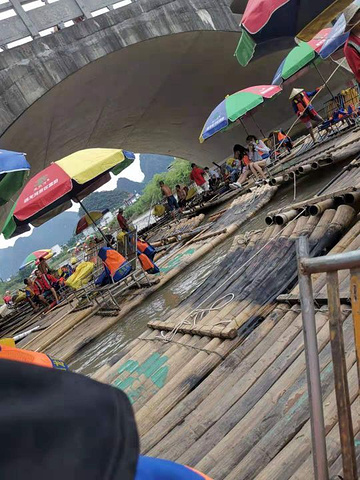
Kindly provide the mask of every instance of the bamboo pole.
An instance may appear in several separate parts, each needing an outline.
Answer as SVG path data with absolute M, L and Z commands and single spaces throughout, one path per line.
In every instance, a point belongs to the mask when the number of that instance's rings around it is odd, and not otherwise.
M 215 337 L 225 339 L 234 339 L 237 335 L 237 329 L 230 329 L 223 326 L 191 325 L 182 325 L 177 331 L 181 333 L 189 334 L 193 335 L 206 336 L 213 338 Z M 171 331 L 175 328 L 177 324 L 157 320 L 148 322 L 147 325 L 150 328 L 161 331 Z
M 244 375 L 248 374 L 256 363 L 278 339 L 298 314 L 293 311 L 289 313 L 290 308 L 281 306 L 276 308 L 256 330 L 227 357 L 218 368 L 213 371 L 203 382 L 156 424 L 152 428 L 141 440 L 143 452 L 155 456 L 165 456 L 162 452 L 168 450 L 173 443 L 172 439 L 176 433 L 175 426 L 182 425 L 186 428 L 184 420 L 188 415 L 196 411 L 203 412 L 203 402 L 208 402 L 210 396 L 217 397 L 217 392 L 227 392 L 242 379 Z M 181 441 L 189 438 L 185 435 Z M 190 416 L 187 424 L 191 421 Z M 160 442 L 163 438 L 165 442 Z
M 334 206 L 334 199 L 329 199 L 321 201 L 315 204 L 309 205 L 308 210 L 310 215 L 313 216 L 318 215 L 324 212 L 325 210 L 330 209 Z

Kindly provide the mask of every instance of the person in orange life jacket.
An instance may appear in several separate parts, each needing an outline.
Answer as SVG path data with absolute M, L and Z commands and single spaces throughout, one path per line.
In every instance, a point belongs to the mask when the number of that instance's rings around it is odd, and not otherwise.
M 279 143 L 279 145 L 283 146 L 287 149 L 288 153 L 290 153 L 293 147 L 292 141 L 290 137 L 287 135 L 285 133 L 281 128 L 277 133 L 277 139 Z
M 156 253 L 156 251 L 154 247 L 146 242 L 146 241 L 139 239 L 137 241 L 137 250 L 146 255 L 149 259 L 153 261 Z
M 35 291 L 34 283 L 30 278 L 28 279 L 24 279 L 24 283 L 26 286 L 25 290 L 26 298 L 26 299 L 31 306 L 34 310 L 37 310 L 38 308 L 37 304 L 41 302 L 44 306 L 48 306 L 48 304 L 44 296 L 40 294 L 36 294 Z
M 347 61 L 358 82 L 360 82 L 360 6 L 353 4 L 344 10 L 344 14 L 346 23 L 346 30 L 350 32 L 349 36 L 345 44 L 344 49 L 344 53 Z
M 146 255 L 138 250 L 137 251 L 138 258 L 142 267 L 147 273 L 151 274 L 155 274 L 160 272 L 160 271 L 156 264 Z
M 111 283 L 120 281 L 124 278 L 131 272 L 132 268 L 128 261 L 119 253 L 113 249 L 109 247 L 101 247 L 98 253 L 99 258 L 103 261 L 104 271 L 99 277 L 95 279 L 95 286 L 104 286 Z
M 252 173 L 251 168 L 251 164 L 250 160 L 248 156 L 248 150 L 241 145 L 235 144 L 233 148 L 234 155 L 234 159 L 240 163 L 240 174 L 236 182 L 230 183 L 230 188 L 234 189 L 242 187 L 242 183 L 246 181 L 248 177 Z
M 303 89 L 295 88 L 293 89 L 289 98 L 292 102 L 292 106 L 295 113 L 306 126 L 308 129 L 312 139 L 314 143 L 316 142 L 313 128 L 312 121 L 316 122 L 318 124 L 324 122 L 323 118 L 316 111 L 310 101 L 310 98 L 314 96 L 324 88 L 322 86 L 311 92 L 307 92 Z
M 63 370 L 68 370 L 68 366 L 62 361 L 53 359 L 44 353 L 21 349 L 12 346 L 2 345 L 0 343 L 0 360 L 7 360 L 16 361 L 48 368 L 53 368 Z
M 35 272 L 34 291 L 35 295 L 40 295 L 42 294 L 45 298 L 51 294 L 56 302 L 59 302 L 59 298 L 56 292 L 56 288 L 60 286 L 57 278 L 50 274 L 44 274 L 37 270 Z

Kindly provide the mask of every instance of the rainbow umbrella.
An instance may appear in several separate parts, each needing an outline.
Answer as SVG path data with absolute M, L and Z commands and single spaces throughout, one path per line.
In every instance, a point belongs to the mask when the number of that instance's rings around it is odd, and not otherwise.
M 6 239 L 16 236 L 30 228 L 28 224 L 39 226 L 55 216 L 71 207 L 73 201 L 80 203 L 84 210 L 88 213 L 80 201 L 110 180 L 110 172 L 118 174 L 132 163 L 136 157 L 133 153 L 121 150 L 111 149 L 100 149 L 96 148 L 79 151 L 53 163 L 33 177 L 24 188 L 6 221 L 2 233 Z
M 37 262 L 42 258 L 48 259 L 52 257 L 53 253 L 51 249 L 42 249 L 33 252 L 26 257 L 19 269 L 20 270 L 24 269 L 24 268 Z
M 25 157 L 24 153 L 15 152 L 6 150 L 0 150 L 0 206 L 5 205 L 15 193 L 21 189 L 30 170 L 30 166 Z
M 226 97 L 212 112 L 208 118 L 203 128 L 199 138 L 200 143 L 203 143 L 205 140 L 219 132 L 226 130 L 248 113 L 264 102 L 264 100 L 272 98 L 277 95 L 282 91 L 281 87 L 273 85 L 261 85 L 247 88 Z
M 351 0 L 248 0 L 245 10 L 241 9 L 235 13 L 243 13 L 240 26 L 242 31 L 239 43 L 235 52 L 238 62 L 245 67 L 255 55 L 258 57 L 272 52 L 291 47 L 294 43 L 294 36 L 306 42 L 312 39 L 321 29 L 325 27 L 353 1 Z
M 315 62 L 316 60 L 321 61 L 320 53 L 331 31 L 331 28 L 322 29 L 310 42 L 301 42 L 297 47 L 293 48 L 281 63 L 273 79 L 272 84 L 275 85 L 280 85 L 287 80 L 288 80 L 296 74 L 303 72 L 305 68 L 312 64 L 316 66 Z
M 78 221 L 75 233 L 77 235 L 84 231 L 84 230 L 90 226 L 95 225 L 95 223 L 101 219 L 105 214 L 109 212 L 109 209 L 106 209 L 102 211 L 92 211 L 80 218 L 80 220 Z

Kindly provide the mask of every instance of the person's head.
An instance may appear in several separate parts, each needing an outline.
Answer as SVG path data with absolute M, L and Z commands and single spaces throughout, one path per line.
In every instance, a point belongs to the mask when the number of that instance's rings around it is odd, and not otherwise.
M 208 173 L 209 171 L 209 167 L 205 167 L 204 170 L 204 171 Z
M 159 184 L 160 187 L 164 186 L 164 182 L 162 181 L 160 181 Z
M 247 144 L 258 142 L 256 141 L 258 140 L 256 136 L 252 135 L 248 135 L 246 139 Z
M 234 156 L 235 159 L 240 159 L 245 155 L 246 151 L 246 150 L 243 146 L 239 144 L 235 144 L 233 148 Z
M 42 274 L 41 274 L 40 270 L 36 270 L 35 272 L 35 276 L 38 278 L 41 278 Z
M 123 210 L 121 207 L 118 211 L 118 212 L 121 216 L 123 214 Z
M 196 166 L 195 162 L 194 164 L 193 162 L 191 165 L 191 168 L 195 168 Z
M 10 295 L 10 291 L 8 289 L 6 292 L 7 297 L 8 296 Z
M 181 189 L 180 185 L 176 184 L 178 185 L 175 186 L 176 190 L 180 190 Z
M 29 284 L 29 279 L 25 278 L 24 280 L 24 284 L 27 285 Z
M 355 34 L 360 32 L 360 7 L 355 4 L 352 4 L 344 10 L 344 14 L 346 23 L 346 31 L 350 31 Z

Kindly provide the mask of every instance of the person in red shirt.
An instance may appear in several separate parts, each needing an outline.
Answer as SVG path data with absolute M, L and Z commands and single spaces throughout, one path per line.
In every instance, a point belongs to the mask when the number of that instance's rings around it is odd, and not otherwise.
M 352 3 L 344 12 L 345 18 L 347 25 L 347 31 L 351 31 L 349 37 L 345 44 L 344 48 L 344 52 L 346 59 L 358 82 L 360 82 L 360 7 Z
M 58 279 L 50 274 L 43 274 L 37 269 L 35 273 L 36 277 L 34 283 L 34 291 L 35 295 L 42 295 L 45 297 L 52 293 L 55 301 L 59 303 L 59 298 L 57 294 L 55 289 L 59 284 Z
M 6 305 L 10 305 L 12 302 L 12 298 L 10 292 L 11 291 L 6 291 L 6 293 L 4 297 L 3 298 L 4 301 Z
M 209 186 L 204 177 L 205 171 L 194 163 L 191 164 L 192 170 L 190 174 L 190 179 L 195 182 L 196 185 L 203 191 L 207 191 L 209 190 Z
M 118 212 L 117 219 L 118 222 L 120 227 L 124 232 L 128 232 L 129 230 L 129 226 L 127 222 L 127 221 L 123 215 L 123 209 L 120 208 Z

